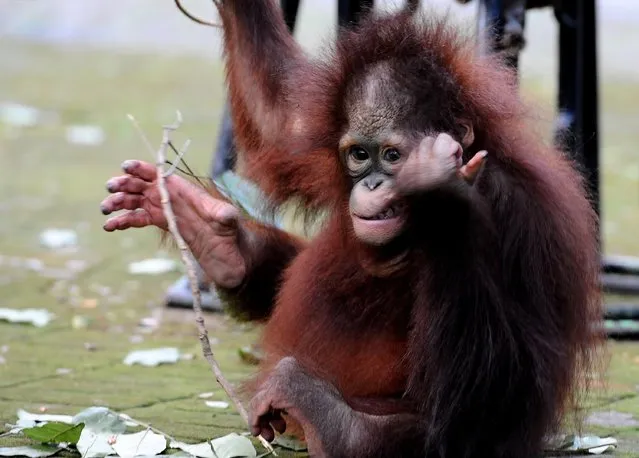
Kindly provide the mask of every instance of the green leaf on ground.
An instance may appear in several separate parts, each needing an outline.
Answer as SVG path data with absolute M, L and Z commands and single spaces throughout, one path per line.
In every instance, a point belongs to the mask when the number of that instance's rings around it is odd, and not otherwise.
M 84 426 L 84 422 L 76 425 L 70 425 L 66 423 L 56 422 L 49 422 L 39 426 L 23 429 L 22 432 L 25 436 L 43 443 L 64 443 L 77 444 Z

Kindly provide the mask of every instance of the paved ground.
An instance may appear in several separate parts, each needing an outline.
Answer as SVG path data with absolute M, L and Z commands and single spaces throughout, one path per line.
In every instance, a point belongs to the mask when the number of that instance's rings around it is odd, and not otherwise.
M 104 195 L 103 185 L 126 157 L 149 158 L 124 116 L 133 112 L 152 138 L 159 139 L 158 127 L 179 108 L 186 118 L 182 136 L 194 139 L 188 162 L 205 174 L 223 100 L 222 74 L 216 52 L 217 31 L 194 26 L 175 12 L 171 1 L 137 0 L 119 9 L 99 0 L 51 0 L 47 2 L 0 0 L 0 104 L 10 101 L 39 107 L 43 114 L 35 126 L 23 128 L 0 123 L 0 308 L 47 307 L 57 318 L 44 329 L 0 323 L 0 424 L 14 420 L 16 409 L 47 410 L 52 413 L 73 413 L 92 405 L 106 405 L 125 412 L 185 440 L 201 440 L 243 428 L 233 409 L 217 410 L 206 406 L 197 394 L 214 391 L 213 400 L 224 400 L 201 357 L 191 314 L 163 309 L 161 302 L 165 288 L 180 275 L 176 272 L 153 276 L 132 276 L 127 273 L 128 263 L 163 254 L 152 231 L 105 235 L 100 229 L 103 218 L 96 207 Z M 638 4 L 624 0 L 600 2 L 602 22 L 602 105 L 605 230 L 606 251 L 639 255 L 639 243 L 632 228 L 638 225 L 639 167 L 634 151 L 639 138 L 637 130 L 639 96 L 638 71 L 627 54 L 637 40 Z M 633 343 L 612 343 L 608 388 L 590 402 L 596 414 L 586 432 L 617 437 L 622 443 L 617 456 L 639 456 L 639 391 L 639 346 Z M 553 100 L 553 30 L 548 13 L 540 12 L 530 17 L 530 44 L 524 62 L 524 92 L 548 108 Z M 238 348 L 253 341 L 257 330 L 240 326 L 220 316 L 209 316 L 206 320 L 225 374 L 236 382 L 252 371 L 237 355 Z M 197 358 L 158 368 L 125 367 L 121 362 L 129 350 L 172 345 Z M 310 50 L 320 42 L 314 33 L 325 29 L 316 18 L 333 17 L 332 2 L 313 2 L 314 11 L 305 3 L 301 38 Z M 51 251 L 39 245 L 39 234 L 50 227 L 72 229 L 79 235 L 76 248 Z M 105 142 L 92 147 L 69 143 L 65 137 L 68 125 L 87 124 L 100 126 L 105 134 Z M 188 3 L 204 15 L 208 12 L 206 0 Z M 158 325 L 149 329 L 139 325 L 152 316 Z M 54 45 L 37 44 L 42 39 L 53 41 Z M 551 107 L 542 113 L 551 118 Z

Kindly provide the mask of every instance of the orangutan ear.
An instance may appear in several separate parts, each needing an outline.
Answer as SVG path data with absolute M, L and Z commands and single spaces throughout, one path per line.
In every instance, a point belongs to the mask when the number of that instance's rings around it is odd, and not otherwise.
M 467 120 L 461 120 L 460 123 L 462 134 L 462 140 L 461 142 L 464 149 L 468 148 L 469 146 L 473 144 L 475 138 L 474 133 L 473 127 L 471 122 Z

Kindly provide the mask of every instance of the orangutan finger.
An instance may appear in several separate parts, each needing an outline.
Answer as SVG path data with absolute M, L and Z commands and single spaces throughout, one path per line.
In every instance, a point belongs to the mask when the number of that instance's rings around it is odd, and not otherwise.
M 487 151 L 480 151 L 473 156 L 468 163 L 461 168 L 460 172 L 465 180 L 471 183 L 475 180 L 481 170 L 484 163 L 484 160 L 487 155 Z
M 152 182 L 156 179 L 157 173 L 156 166 L 150 163 L 137 160 L 128 160 L 123 162 L 121 166 L 123 171 L 131 175 L 142 179 L 148 182 Z
M 432 147 L 434 152 L 437 156 L 444 157 L 448 157 L 454 155 L 456 159 L 461 157 L 462 153 L 462 148 L 460 144 L 452 138 L 449 134 L 445 133 L 440 133 L 437 137 Z
M 269 414 L 260 418 L 260 434 L 265 440 L 269 442 L 273 441 L 275 437 L 275 433 L 272 427 L 269 422 Z
M 150 185 L 150 183 L 140 178 L 129 175 L 124 175 L 122 176 L 114 177 L 108 180 L 106 184 L 107 191 L 111 193 L 119 192 L 123 192 L 136 194 L 140 194 L 147 190 Z
M 144 199 L 144 196 L 140 194 L 131 194 L 119 192 L 109 196 L 103 200 L 100 206 L 101 210 L 104 215 L 108 215 L 115 211 L 126 209 L 127 210 L 134 210 L 140 208 Z
M 249 407 L 249 426 L 260 426 L 260 422 L 261 418 L 271 410 L 271 405 L 270 398 L 262 391 L 254 395 L 250 402 Z
M 103 229 L 108 232 L 112 232 L 118 230 L 125 230 L 129 228 L 140 228 L 152 225 L 152 222 L 149 214 L 144 209 L 139 209 L 137 210 L 128 212 L 124 214 L 116 216 L 107 220 L 103 226 Z
M 285 420 L 282 417 L 279 411 L 273 414 L 270 423 L 274 430 L 281 434 L 283 434 L 286 430 L 287 425 Z

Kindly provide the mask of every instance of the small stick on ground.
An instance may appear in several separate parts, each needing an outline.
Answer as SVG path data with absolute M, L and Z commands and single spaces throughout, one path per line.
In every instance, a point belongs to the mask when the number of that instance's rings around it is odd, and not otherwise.
M 170 201 L 170 196 L 166 187 L 165 176 L 166 151 L 170 140 L 170 133 L 178 128 L 181 122 L 181 114 L 177 111 L 177 119 L 175 124 L 163 127 L 163 133 L 162 142 L 157 153 L 156 163 L 158 186 L 163 210 L 167 221 L 168 229 L 173 237 L 180 252 L 182 260 L 185 265 L 193 297 L 193 307 L 200 341 L 204 357 L 208 362 L 217 381 L 235 405 L 243 420 L 248 424 L 248 413 L 235 393 L 233 387 L 224 376 L 213 354 L 203 316 L 201 304 L 201 295 L 196 272 L 196 268 L 188 246 L 182 237 L 178 229 L 175 216 Z M 270 453 L 277 456 L 271 444 L 259 435 L 259 440 Z M 187 151 L 182 151 L 182 156 Z
M 121 419 L 126 422 L 134 423 L 136 425 L 152 431 L 157 434 L 161 435 L 167 438 L 171 443 L 178 442 L 175 438 L 149 424 L 139 421 L 127 415 L 113 411 L 110 411 Z

